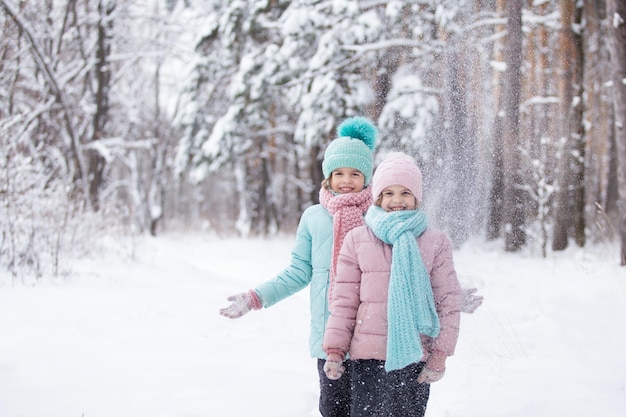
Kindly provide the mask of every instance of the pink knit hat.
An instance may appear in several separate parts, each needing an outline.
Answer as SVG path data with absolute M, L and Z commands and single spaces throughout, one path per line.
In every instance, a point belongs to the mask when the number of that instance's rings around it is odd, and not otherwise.
M 401 152 L 392 152 L 378 166 L 375 170 L 372 180 L 372 192 L 375 201 L 379 197 L 383 189 L 392 185 L 401 185 L 409 189 L 420 203 L 422 200 L 422 174 L 415 161 L 412 157 Z

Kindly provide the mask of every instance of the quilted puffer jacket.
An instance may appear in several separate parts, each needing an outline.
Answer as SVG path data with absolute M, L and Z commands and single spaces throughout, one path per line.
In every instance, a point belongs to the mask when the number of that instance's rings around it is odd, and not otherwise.
M 392 247 L 378 239 L 368 226 L 360 226 L 347 233 L 338 259 L 337 274 L 330 296 L 330 305 L 331 315 L 328 321 L 323 344 L 325 351 L 349 353 L 350 359 L 386 359 L 387 327 L 387 305 L 392 253 Z M 450 241 L 443 232 L 427 229 L 417 240 L 423 260 L 430 277 L 436 307 L 440 322 L 440 332 L 436 339 L 421 335 L 424 354 L 423 361 L 435 350 L 444 352 L 449 356 L 454 353 L 459 331 L 461 290 L 454 267 Z
M 275 277 L 254 289 L 262 300 L 264 307 L 269 307 L 310 285 L 310 309 L 311 315 L 309 344 L 312 357 L 325 359 L 326 355 L 322 349 L 322 341 L 326 322 L 329 316 L 328 305 L 328 298 L 329 276 L 333 238 L 333 219 L 330 213 L 318 203 L 306 209 L 302 215 L 297 230 L 295 242 L 291 254 L 290 265 Z

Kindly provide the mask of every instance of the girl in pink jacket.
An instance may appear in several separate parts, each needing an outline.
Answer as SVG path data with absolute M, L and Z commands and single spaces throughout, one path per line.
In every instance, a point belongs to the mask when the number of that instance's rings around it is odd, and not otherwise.
M 446 358 L 454 353 L 459 332 L 461 291 L 453 263 L 451 242 L 443 232 L 427 228 L 427 219 L 419 204 L 422 198 L 422 175 L 414 160 L 403 153 L 392 153 L 380 164 L 373 176 L 371 188 L 376 202 L 367 212 L 365 218 L 366 225 L 355 228 L 346 235 L 337 262 L 337 274 L 329 286 L 330 313 L 322 345 L 328 357 L 324 370 L 329 380 L 342 378 L 346 356 L 351 361 L 352 417 L 377 416 L 424 417 L 431 384 L 444 376 Z

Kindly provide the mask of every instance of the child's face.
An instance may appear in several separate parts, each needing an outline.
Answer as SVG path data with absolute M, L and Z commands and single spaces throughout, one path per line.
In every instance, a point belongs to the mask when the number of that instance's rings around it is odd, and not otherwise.
M 331 172 L 329 181 L 329 185 L 333 192 L 340 194 L 355 193 L 362 191 L 365 186 L 365 176 L 359 171 L 352 168 L 339 168 Z
M 387 212 L 403 210 L 415 210 L 417 207 L 417 199 L 409 189 L 401 185 L 393 185 L 383 189 L 381 196 L 380 207 Z

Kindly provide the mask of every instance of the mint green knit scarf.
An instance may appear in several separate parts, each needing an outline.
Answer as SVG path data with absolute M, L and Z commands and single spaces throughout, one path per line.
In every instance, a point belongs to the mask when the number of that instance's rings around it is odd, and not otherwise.
M 423 210 L 407 210 L 388 212 L 377 206 L 371 206 L 365 216 L 365 222 L 379 239 L 392 246 L 391 276 L 388 291 L 388 333 L 385 369 L 389 371 L 403 368 L 412 363 L 418 362 L 423 355 L 420 333 L 434 338 L 439 334 L 440 324 L 435 305 L 430 278 L 425 266 L 416 239 L 427 229 L 427 219 Z

